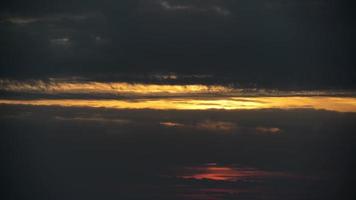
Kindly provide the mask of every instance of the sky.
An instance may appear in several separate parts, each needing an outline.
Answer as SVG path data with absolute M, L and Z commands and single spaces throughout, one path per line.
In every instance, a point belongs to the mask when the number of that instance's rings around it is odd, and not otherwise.
M 128 199 L 141 200 L 217 200 L 240 199 L 252 200 L 267 199 L 313 199 L 317 200 L 340 199 L 350 200 L 356 197 L 354 188 L 356 141 L 356 71 L 354 58 L 356 27 L 353 1 L 347 0 L 95 0 L 29 1 L 14 0 L 0 2 L 0 161 L 0 199 L 31 200 L 53 199 L 64 200 Z
M 173 82 L 199 82 L 237 84 L 247 87 L 256 86 L 263 87 L 303 89 L 318 88 L 355 88 L 354 49 L 355 24 L 351 1 L 321 0 L 269 0 L 265 1 L 199 0 L 167 0 L 93 1 L 68 1 L 54 2 L 42 0 L 20 1 L 3 1 L 0 7 L 1 77 L 19 79 L 42 79 L 54 77 L 83 77 L 97 80 L 112 81 L 123 80 L 139 82 L 145 82 L 148 78 L 157 74 L 175 74 L 186 77 L 182 80 Z

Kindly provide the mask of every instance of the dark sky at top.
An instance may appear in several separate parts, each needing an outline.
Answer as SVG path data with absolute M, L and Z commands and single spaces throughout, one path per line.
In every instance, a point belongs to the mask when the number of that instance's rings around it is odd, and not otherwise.
M 1 0 L 0 4 L 0 189 L 0 199 L 65 199 L 106 199 L 202 199 L 201 194 L 210 199 L 354 199 L 356 136 L 355 90 L 356 86 L 355 37 L 356 33 L 354 3 L 350 0 Z M 227 166 L 254 168 L 279 173 L 292 173 L 286 180 L 274 175 L 264 179 L 262 174 L 256 178 L 230 182 L 186 178 L 171 170 L 208 164 Z M 111 84 L 97 84 L 89 81 L 119 81 L 172 84 L 183 84 L 178 87 L 162 87 L 155 85 Z M 186 83 L 221 84 L 248 89 L 233 90 L 229 87 L 216 87 L 196 86 L 184 87 Z M 307 89 L 318 91 L 297 91 Z
M 228 0 L 133 0 L 108 1 L 78 0 L 48 1 L 42 0 L 24 1 L 14 0 L 0 2 L 0 77 L 5 78 L 38 78 L 60 76 L 108 77 L 117 74 L 136 74 L 165 73 L 213 75 L 217 83 L 225 79 L 235 83 L 254 84 L 264 87 L 274 87 L 291 86 L 309 88 L 320 87 L 355 88 L 356 71 L 354 58 L 355 26 L 352 1 L 332 0 L 251 0 L 246 1 Z

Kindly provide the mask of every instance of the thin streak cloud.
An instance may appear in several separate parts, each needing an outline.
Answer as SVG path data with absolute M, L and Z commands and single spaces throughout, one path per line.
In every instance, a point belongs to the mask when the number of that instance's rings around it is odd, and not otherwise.
M 5 92 L 17 93 L 22 96 L 28 93 L 34 94 L 55 95 L 62 94 L 81 95 L 86 94 L 95 98 L 96 94 L 107 95 L 108 98 L 128 96 L 195 96 L 202 97 L 202 95 L 213 95 L 235 97 L 246 97 L 253 96 L 274 97 L 293 96 L 297 97 L 310 96 L 345 96 L 354 97 L 356 95 L 353 91 L 341 90 L 301 90 L 297 91 L 289 90 L 281 90 L 257 88 L 244 88 L 228 85 L 206 84 L 166 84 L 118 82 L 83 81 L 77 80 L 70 81 L 58 79 L 51 79 L 48 81 L 37 80 L 25 81 L 21 81 L 4 79 L 0 79 L 0 91 Z M 70 40 L 63 37 L 62 39 L 54 41 L 56 45 L 61 45 L 65 46 L 70 45 Z M 174 76 L 168 78 L 172 78 L 178 79 L 180 77 Z
M 3 16 L 1 20 L 0 19 L 0 23 L 10 23 L 16 25 L 29 25 L 35 23 L 55 23 L 68 21 L 75 22 L 79 22 L 84 21 L 90 19 L 94 19 L 102 17 L 101 14 L 97 13 L 91 13 L 75 14 L 63 13 L 61 14 L 57 14 L 38 16 L 23 16 L 19 15 Z
M 200 6 L 192 4 L 187 4 L 173 3 L 169 1 L 165 0 L 160 0 L 158 3 L 162 9 L 170 11 L 186 11 L 205 12 L 212 12 L 219 15 L 226 16 L 230 15 L 231 13 L 229 10 L 224 7 L 217 5 L 209 5 L 209 2 L 207 6 Z
M 122 125 L 132 123 L 130 120 L 124 119 L 114 119 L 99 117 L 68 117 L 56 116 L 55 119 L 61 121 L 68 121 L 72 122 L 75 121 L 80 122 L 97 123 L 109 123 L 120 124 Z
M 205 120 L 204 121 L 200 121 L 196 123 L 183 123 L 168 121 L 158 123 L 162 126 L 169 128 L 184 128 L 202 131 L 207 131 L 216 132 L 229 133 L 236 130 L 238 128 L 236 123 L 225 121 Z
M 188 84 L 190 85 L 169 85 L 147 84 L 136 84 L 121 82 L 112 82 L 108 83 L 98 82 L 48 82 L 40 81 L 20 82 L 16 81 L 0 80 L 0 89 L 2 90 L 14 92 L 46 93 L 50 94 L 67 93 L 77 93 L 81 94 L 86 93 L 96 93 L 119 94 L 155 94 L 164 93 L 169 94 L 204 93 L 212 93 L 227 92 L 231 90 L 230 88 L 222 86 L 214 85 Z M 67 44 L 70 41 L 62 39 L 56 43 L 63 45 Z

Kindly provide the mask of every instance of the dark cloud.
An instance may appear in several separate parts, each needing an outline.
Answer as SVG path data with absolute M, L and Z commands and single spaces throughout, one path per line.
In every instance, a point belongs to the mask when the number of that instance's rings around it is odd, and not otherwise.
M 330 87 L 353 88 L 355 76 L 353 53 L 354 49 L 354 27 L 352 4 L 348 1 L 317 0 L 313 1 L 297 0 L 282 1 L 276 0 L 262 1 L 243 1 L 219 0 L 200 1 L 196 0 L 178 1 L 168 0 L 100 1 L 63 1 L 59 3 L 38 0 L 30 2 L 21 1 L 2 2 L 0 12 L 0 43 L 1 77 L 25 78 L 63 76 L 82 76 L 95 77 L 108 75 L 166 73 L 213 75 L 216 82 L 226 78 L 230 82 L 270 87 Z
M 353 180 L 355 173 L 355 113 L 347 113 L 352 106 L 356 76 L 354 55 L 355 39 L 354 3 L 349 0 L 166 0 L 66 0 L 60 1 L 38 0 L 0 1 L 0 95 L 3 103 L 0 107 L 0 175 L 1 199 L 191 199 L 294 199 L 354 199 Z M 187 84 L 203 84 L 203 93 L 188 95 L 192 99 L 202 99 L 201 106 L 222 105 L 230 109 L 234 101 L 228 101 L 221 90 L 210 91 L 214 85 L 238 92 L 241 105 L 256 104 L 264 101 L 243 98 L 242 96 L 285 96 L 276 104 L 276 108 L 293 99 L 299 103 L 303 97 L 312 99 L 316 96 L 328 96 L 328 107 L 346 109 L 340 112 L 320 110 L 322 102 L 313 101 L 316 109 L 269 109 L 257 110 L 148 110 L 136 107 L 132 109 L 111 109 L 116 105 L 151 101 L 162 107 L 171 97 L 165 93 L 175 92 L 171 89 L 177 86 L 189 91 Z M 182 179 L 176 171 L 188 166 L 213 166 L 211 171 L 224 169 L 233 172 L 245 169 L 273 174 L 297 174 L 291 177 L 279 176 L 263 177 L 233 182 Z M 135 83 L 148 83 L 166 87 L 163 92 L 150 96 L 124 95 L 116 91 L 126 89 L 114 83 L 123 84 L 143 93 L 157 91 Z M 35 102 L 57 101 L 57 104 L 42 104 L 48 106 L 4 105 L 11 103 Z M 193 105 L 183 94 L 177 93 L 170 106 L 182 103 Z M 73 108 L 64 103 L 71 101 L 82 103 Z M 101 103 L 97 109 L 88 107 L 96 100 Z M 92 85 L 101 85 L 102 93 L 98 90 Z M 313 108 L 310 103 L 303 107 Z M 60 87 L 69 84 L 67 89 Z
M 331 163 L 327 167 L 317 162 L 303 163 L 312 168 L 291 165 L 292 163 L 305 161 L 297 160 L 312 156 L 324 156 L 331 161 L 328 152 L 335 154 L 344 153 L 352 147 L 355 137 L 352 131 L 355 127 L 354 122 L 356 115 L 352 113 L 341 113 L 308 109 L 282 110 L 269 109 L 261 110 L 229 111 L 216 110 L 194 111 L 123 110 L 98 108 L 67 108 L 52 106 L 2 106 L 1 108 L 1 122 L 3 126 L 4 137 L 10 137 L 9 132 L 17 130 L 18 136 L 34 139 L 38 137 L 46 137 L 51 142 L 59 142 L 63 140 L 76 141 L 80 143 L 93 142 L 97 144 L 96 148 L 105 148 L 106 140 L 116 140 L 109 144 L 117 147 L 111 153 L 123 152 L 122 156 L 139 156 L 152 150 L 152 159 L 158 159 L 170 152 L 174 154 L 184 151 L 191 151 L 190 155 L 183 157 L 168 156 L 166 162 L 184 162 L 188 160 L 202 162 L 208 159 L 224 162 L 237 163 L 253 161 L 263 165 L 278 168 L 285 165 L 286 169 L 310 170 L 314 168 L 323 167 L 331 169 L 341 163 Z M 265 157 L 260 155 L 267 156 L 274 160 L 282 158 L 286 160 L 277 163 L 273 162 L 264 163 Z M 157 146 L 150 149 L 145 149 L 151 144 Z M 296 157 L 288 158 L 293 153 Z M 126 155 L 127 150 L 132 153 Z M 352 156 L 346 154 L 342 156 Z
M 12 106 L 0 106 L 0 112 L 2 173 L 9 193 L 16 199 L 47 199 L 49 195 L 61 199 L 67 199 L 74 196 L 79 198 L 94 199 L 100 196 L 107 195 L 109 199 L 120 197 L 136 197 L 144 193 L 143 199 L 151 199 L 146 194 L 154 194 L 156 199 L 174 198 L 177 193 L 181 192 L 182 186 L 192 189 L 188 194 L 193 194 L 205 187 L 221 187 L 225 189 L 269 188 L 267 195 L 281 194 L 276 199 L 308 193 L 317 199 L 333 199 L 342 195 L 347 199 L 352 199 L 348 192 L 352 191 L 350 174 L 354 173 L 352 163 L 355 150 L 355 114 L 350 113 L 346 114 L 311 110 L 292 110 L 288 111 L 274 110 L 234 111 L 164 111 L 142 110 L 122 110 L 46 107 Z M 171 174 L 170 167 L 176 168 L 210 162 L 244 166 L 271 171 L 275 173 L 294 173 L 314 178 L 293 180 L 271 177 L 271 180 L 257 179 L 253 182 L 243 181 L 235 183 L 213 182 L 204 180 L 198 181 L 185 181 L 167 178 L 164 174 Z M 266 129 L 278 128 L 282 131 L 278 134 L 266 134 Z M 248 191 L 249 197 L 255 197 L 256 190 Z M 175 124 L 179 126 L 163 126 L 162 121 L 167 125 Z M 280 191 L 292 191 L 286 194 Z

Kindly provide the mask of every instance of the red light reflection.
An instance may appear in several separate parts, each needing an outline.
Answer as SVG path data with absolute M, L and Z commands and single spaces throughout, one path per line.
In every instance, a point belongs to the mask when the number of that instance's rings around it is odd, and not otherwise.
M 179 178 L 188 179 L 204 180 L 223 181 L 230 181 L 247 180 L 252 179 L 254 180 L 262 178 L 271 177 L 285 177 L 291 175 L 281 172 L 274 172 L 259 170 L 251 168 L 239 168 L 231 166 L 221 166 L 208 164 L 208 165 L 199 166 L 191 167 L 186 167 L 182 175 L 178 175 Z

